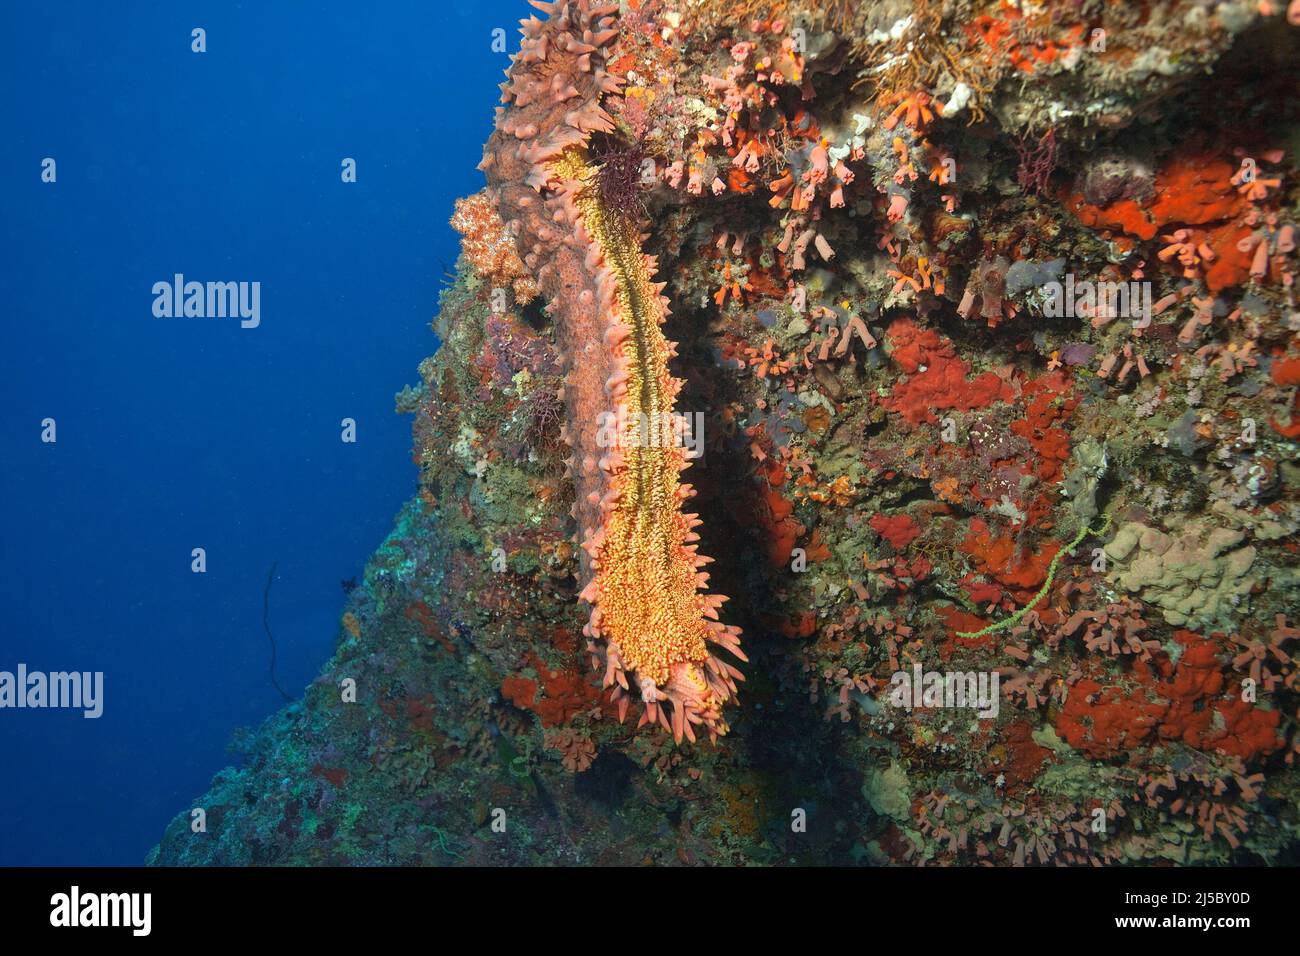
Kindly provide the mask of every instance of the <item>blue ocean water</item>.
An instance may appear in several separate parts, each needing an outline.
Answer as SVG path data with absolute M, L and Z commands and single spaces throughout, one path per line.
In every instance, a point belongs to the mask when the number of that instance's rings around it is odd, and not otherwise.
M 270 598 L 279 683 L 296 696 L 331 652 L 344 597 L 341 581 L 357 576 L 415 483 L 408 419 L 394 414 L 393 397 L 437 344 L 428 326 L 458 247 L 447 222 L 454 198 L 480 189 L 479 161 L 507 57 L 492 49 L 493 29 L 513 30 L 526 4 L 350 3 L 11 3 L 0 9 L 0 212 L 4 374 L 0 378 L 0 496 L 7 514 L 0 546 L 0 670 L 103 671 L 103 716 L 86 720 L 79 711 L 0 709 L 0 864 L 136 864 L 229 756 L 224 749 L 236 727 L 256 724 L 283 704 L 270 681 L 261 602 L 269 568 L 279 562 Z M 260 282 L 260 325 L 245 329 L 238 318 L 155 317 L 153 286 L 179 273 L 196 282 Z M 207 573 L 190 570 L 194 548 L 206 549 Z M 340 440 L 345 417 L 356 420 L 356 443 Z M 343 159 L 356 161 L 356 183 L 342 182 Z M 192 52 L 194 28 L 205 30 L 206 52 Z M 41 441 L 45 419 L 54 419 L 57 442 Z M 41 181 L 46 158 L 54 159 L 55 182 Z

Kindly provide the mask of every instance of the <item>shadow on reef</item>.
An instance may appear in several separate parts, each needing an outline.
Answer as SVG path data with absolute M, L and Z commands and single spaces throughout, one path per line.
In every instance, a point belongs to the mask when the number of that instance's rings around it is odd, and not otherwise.
M 772 565 L 755 533 L 767 504 L 750 481 L 751 447 L 742 432 L 711 437 L 704 461 L 694 463 L 688 475 L 700 494 L 694 501 L 703 520 L 701 550 L 716 559 L 710 569 L 716 589 L 733 597 L 724 609 L 746 634 L 743 694 L 748 704 L 732 715 L 731 731 L 721 742 L 750 781 L 761 842 L 772 850 L 772 860 L 808 864 L 846 864 L 861 859 L 855 848 L 863 814 L 861 769 L 855 769 L 835 742 L 836 730 L 808 694 L 805 675 L 790 672 L 789 638 L 766 625 L 779 609 L 770 598 L 789 583 L 790 564 Z M 684 319 L 670 318 L 666 332 L 680 343 L 679 372 L 688 383 L 680 401 L 683 408 L 703 411 L 710 422 L 719 420 L 719 411 L 745 398 L 735 378 L 704 374 L 713 363 L 705 336 L 718 315 L 710 308 Z

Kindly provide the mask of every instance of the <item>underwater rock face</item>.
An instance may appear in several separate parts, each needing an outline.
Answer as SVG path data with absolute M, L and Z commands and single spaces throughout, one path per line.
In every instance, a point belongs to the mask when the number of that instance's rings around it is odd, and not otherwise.
M 237 742 L 244 765 L 223 771 L 194 805 L 206 808 L 206 834 L 178 815 L 149 860 L 161 864 L 938 863 L 1011 865 L 1296 862 L 1300 818 L 1297 531 L 1300 520 L 1300 316 L 1294 287 L 1300 147 L 1292 73 L 1300 57 L 1300 4 L 1009 4 L 972 2 L 603 4 L 535 3 L 482 164 L 488 188 L 455 208 L 465 252 L 435 322 L 443 345 L 397 402 L 413 419 L 420 487 L 348 598 L 336 651 L 304 698 Z

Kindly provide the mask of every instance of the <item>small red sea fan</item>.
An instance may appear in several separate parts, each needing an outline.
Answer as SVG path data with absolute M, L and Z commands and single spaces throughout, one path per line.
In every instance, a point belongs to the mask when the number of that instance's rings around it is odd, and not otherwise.
M 642 168 L 648 157 L 644 141 L 640 140 L 624 146 L 615 145 L 595 157 L 600 165 L 597 180 L 603 206 L 627 219 L 635 219 L 644 214 Z
M 1053 128 L 1049 128 L 1034 144 L 1028 136 L 1021 139 L 1017 146 L 1019 157 L 1019 165 L 1017 171 L 1017 181 L 1023 192 L 1040 195 L 1047 191 L 1051 175 L 1056 166 L 1058 158 L 1058 146 Z

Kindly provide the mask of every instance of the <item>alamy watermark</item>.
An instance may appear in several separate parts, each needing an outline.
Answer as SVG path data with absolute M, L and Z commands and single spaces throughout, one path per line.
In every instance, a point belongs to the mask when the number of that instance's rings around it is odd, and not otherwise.
M 614 412 L 602 412 L 598 417 L 597 445 L 602 448 L 657 448 L 684 447 L 686 459 L 699 459 L 704 455 L 704 417 L 702 412 L 684 413 L 673 412 L 661 413 L 632 412 L 623 404 Z
M 55 928 L 102 927 L 130 928 L 134 937 L 150 936 L 152 894 L 147 892 L 117 893 L 104 893 L 82 892 L 79 886 L 73 885 L 67 893 L 56 893 L 51 898 L 50 925 Z
M 1041 288 L 1046 297 L 1043 306 L 1043 315 L 1048 318 L 1070 318 L 1089 317 L 1139 319 L 1144 327 L 1152 320 L 1151 282 L 1147 281 L 1115 282 L 1076 281 L 1073 273 L 1067 273 L 1062 281 L 1054 280 L 1044 284 Z
M 151 291 L 154 296 L 153 315 L 159 318 L 183 317 L 214 318 L 239 317 L 241 328 L 256 328 L 260 323 L 260 281 L 216 282 L 185 281 L 183 274 L 176 273 L 171 282 L 161 281 L 154 283 Z
M 995 718 L 999 710 L 999 672 L 953 672 L 925 671 L 918 662 L 911 671 L 899 670 L 892 675 L 888 701 L 893 705 L 910 711 L 915 708 L 928 709 L 973 709 L 979 718 Z
M 53 672 L 29 671 L 26 664 L 18 663 L 16 672 L 0 671 L 0 708 L 43 708 L 82 709 L 84 718 L 97 720 L 103 713 L 103 672 Z

